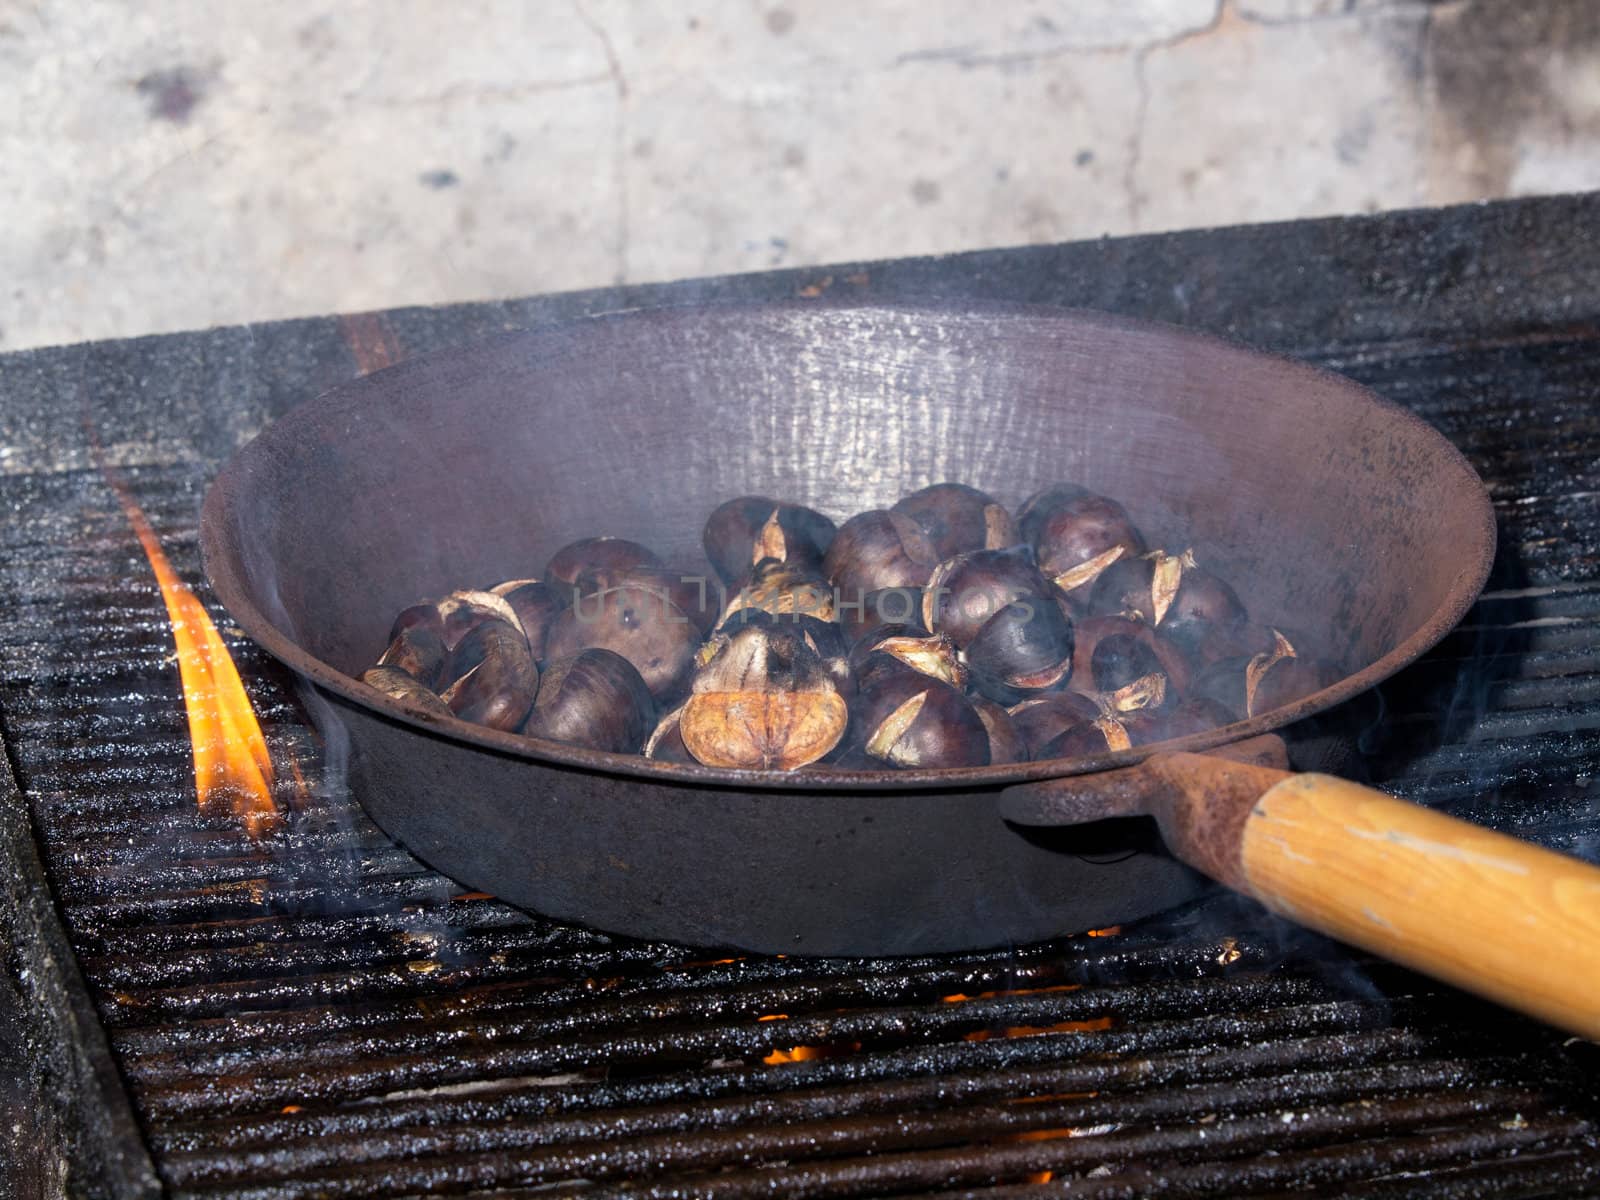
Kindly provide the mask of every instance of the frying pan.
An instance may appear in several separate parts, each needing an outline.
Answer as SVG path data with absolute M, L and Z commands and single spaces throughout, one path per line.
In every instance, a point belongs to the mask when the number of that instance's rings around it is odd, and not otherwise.
M 205 500 L 200 537 L 207 572 L 223 604 L 248 634 L 313 685 L 329 738 L 349 738 L 351 790 L 384 831 L 445 874 L 527 908 L 623 934 L 790 954 L 903 954 L 991 947 L 1136 919 L 1196 896 L 1210 874 L 1294 918 L 1592 1034 L 1600 1031 L 1600 1001 L 1570 983 L 1600 978 L 1600 871 L 1326 776 L 1288 776 L 1256 742 L 1229 758 L 1197 752 L 1254 738 L 1355 696 L 1416 658 L 1460 620 L 1482 586 L 1494 553 L 1493 513 L 1476 474 L 1435 430 L 1346 379 L 1181 330 L 1086 312 L 1018 306 L 858 307 L 799 304 L 642 310 L 526 332 L 406 362 L 344 384 L 272 425 L 225 466 Z M 1070 480 L 1121 500 L 1153 545 L 1186 546 L 1235 585 L 1256 619 L 1316 632 L 1349 675 L 1312 697 L 1205 735 L 1092 758 L 967 769 L 777 774 L 664 764 L 504 734 L 407 709 L 354 678 L 381 653 L 390 617 L 419 598 L 535 573 L 561 544 L 600 532 L 644 541 L 686 572 L 705 572 L 698 539 L 705 514 L 728 496 L 760 492 L 843 517 L 947 478 L 973 484 L 1012 506 L 1043 484 Z

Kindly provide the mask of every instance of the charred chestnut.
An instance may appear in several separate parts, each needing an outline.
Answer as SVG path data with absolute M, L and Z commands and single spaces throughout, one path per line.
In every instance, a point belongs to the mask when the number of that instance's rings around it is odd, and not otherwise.
M 773 622 L 744 624 L 730 633 L 718 634 L 710 660 L 697 672 L 679 720 L 679 732 L 688 751 L 702 765 L 727 768 L 793 770 L 819 760 L 836 746 L 847 730 L 849 708 L 819 655 L 806 644 L 805 634 L 797 628 Z
M 987 620 L 963 650 L 972 686 L 983 695 L 1002 704 L 1013 704 L 1033 696 L 1065 688 L 1071 677 L 1074 643 L 1073 624 L 1052 597 L 1031 597 L 1011 603 Z
M 1187 653 L 1200 658 L 1207 640 L 1235 635 L 1246 625 L 1247 612 L 1230 586 L 1218 576 L 1197 565 L 1192 549 L 1173 556 L 1161 550 L 1137 559 L 1119 561 L 1106 569 L 1094 585 L 1090 608 L 1097 614 L 1135 614 L 1163 633 Z
M 839 529 L 824 559 L 824 574 L 832 585 L 850 602 L 859 601 L 869 593 L 884 589 L 921 587 L 940 560 L 935 549 L 915 521 L 904 515 L 884 510 L 872 510 L 854 516 Z
M 440 697 L 457 717 L 501 731 L 511 731 L 521 725 L 533 704 L 539 688 L 539 674 L 525 637 L 519 629 L 501 620 L 487 620 L 473 628 L 452 650 L 444 668 L 444 677 L 453 680 L 443 690 Z
M 437 684 L 448 652 L 438 631 L 441 626 L 418 623 L 406 627 L 397 634 L 378 660 L 378 666 L 396 668 L 406 672 L 426 687 L 431 688 Z
M 544 673 L 533 708 L 521 730 L 528 735 L 616 753 L 637 753 L 651 730 L 655 705 L 640 674 L 625 658 L 607 649 L 589 648 L 575 656 L 551 662 Z
M 849 654 L 849 663 L 858 687 L 865 690 L 889 675 L 906 671 L 916 672 L 938 679 L 959 689 L 965 688 L 968 674 L 951 639 L 944 635 L 930 635 L 911 625 L 884 625 L 855 643 Z
M 1025 741 L 1008 712 L 998 704 L 981 697 L 970 697 L 969 703 L 984 725 L 989 737 L 989 765 L 999 765 L 1026 762 L 1029 756 Z
M 1019 510 L 1017 524 L 1022 540 L 1034 550 L 1040 569 L 1068 594 L 1088 588 L 1107 567 L 1118 561 L 1144 555 L 1145 540 L 1119 503 L 1071 484 L 1059 484 L 1033 494 Z
M 447 717 L 453 715 L 447 705 L 431 690 L 407 672 L 397 667 L 387 666 L 376 666 L 363 673 L 360 678 L 362 682 L 406 706 L 435 717 Z
M 1019 542 L 1017 530 L 1007 510 L 984 492 L 964 484 L 947 482 L 926 487 L 901 499 L 889 510 L 910 518 L 919 526 L 941 561 L 973 550 L 1006 548 Z
M 804 506 L 774 500 L 761 496 L 744 496 L 726 502 L 713 511 L 703 530 L 702 542 L 709 561 L 725 585 L 736 586 L 761 559 L 773 559 L 818 571 L 836 533 L 834 522 L 822 514 Z
M 559 616 L 550 631 L 546 651 L 550 660 L 571 657 L 590 647 L 613 650 L 633 664 L 658 702 L 680 691 L 689 678 L 701 638 L 690 618 L 657 591 L 637 586 L 621 586 L 581 596 Z
M 510 580 L 490 588 L 491 593 L 505 600 L 516 615 L 536 660 L 544 659 L 549 630 L 571 599 L 571 589 L 535 580 Z
M 430 602 L 411 605 L 400 612 L 392 624 L 389 637 L 391 643 L 410 629 L 424 625 L 442 640 L 444 636 L 443 621 L 437 605 Z
M 661 567 L 663 563 L 653 551 L 639 543 L 621 538 L 604 536 L 579 539 L 563 547 L 553 555 L 546 567 L 543 578 L 551 583 L 571 586 L 584 571 L 598 568 Z
M 1074 692 L 1059 692 L 1018 704 L 1007 710 L 1014 729 L 1026 749 L 1026 757 L 1039 757 L 1038 751 L 1053 740 L 1074 729 L 1103 715 L 1102 707 L 1093 700 Z
M 1091 659 L 1091 676 L 1096 694 L 1116 713 L 1125 713 L 1140 710 L 1159 711 L 1179 703 L 1179 693 L 1172 685 L 1161 661 L 1153 650 L 1140 638 L 1127 634 L 1114 634 L 1101 640 Z
M 897 768 L 939 768 L 989 765 L 990 759 L 989 733 L 980 717 L 957 688 L 917 672 L 902 672 L 888 676 L 858 696 L 852 710 L 864 751 L 872 758 Z
M 438 602 L 436 608 L 441 620 L 441 635 L 447 649 L 453 650 L 464 637 L 480 625 L 490 620 L 499 620 L 522 632 L 520 620 L 510 605 L 501 597 L 490 592 L 470 590 L 457 590 Z

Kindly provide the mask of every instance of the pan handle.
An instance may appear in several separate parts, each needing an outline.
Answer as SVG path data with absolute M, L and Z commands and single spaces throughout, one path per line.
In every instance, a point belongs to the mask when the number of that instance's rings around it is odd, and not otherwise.
M 1020 824 L 1059 824 L 1139 811 L 1154 817 L 1175 856 L 1284 917 L 1591 1039 L 1600 1040 L 1600 868 L 1335 777 L 1292 773 L 1253 762 L 1200 754 L 1168 753 L 1122 771 L 1018 785 L 1002 793 L 1001 814 Z

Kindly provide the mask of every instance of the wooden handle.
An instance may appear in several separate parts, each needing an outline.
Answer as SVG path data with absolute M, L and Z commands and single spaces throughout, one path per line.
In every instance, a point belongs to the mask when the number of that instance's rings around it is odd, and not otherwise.
M 1600 1038 L 1600 868 L 1478 827 L 1334 777 L 1309 774 L 1288 777 L 1262 793 L 1244 824 L 1240 853 L 1244 890 L 1283 916 L 1595 1040 Z

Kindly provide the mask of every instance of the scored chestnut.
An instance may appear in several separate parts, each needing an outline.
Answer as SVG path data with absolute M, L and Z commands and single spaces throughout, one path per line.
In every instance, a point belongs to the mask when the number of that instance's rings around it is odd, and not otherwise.
M 1115 501 L 1072 484 L 1058 484 L 1031 495 L 1018 512 L 1017 524 L 1022 540 L 1034 550 L 1040 569 L 1068 594 L 1087 589 L 1106 568 L 1119 560 L 1135 558 L 1145 553 L 1145 542 L 1123 507 Z
M 1001 706 L 983 697 L 969 697 L 969 703 L 984 725 L 989 737 L 990 765 L 1000 765 L 1026 762 L 1029 756 L 1025 739 L 1021 735 L 1009 713 Z
M 1094 677 L 1094 656 L 1103 640 L 1127 638 L 1138 642 L 1150 652 L 1162 673 L 1167 677 L 1169 693 L 1180 695 L 1189 690 L 1192 673 L 1188 657 L 1162 633 L 1135 617 L 1117 615 L 1085 617 L 1074 622 L 1075 639 L 1073 687 L 1086 692 L 1108 690 Z
M 406 706 L 433 717 L 448 717 L 453 715 L 447 705 L 431 690 L 407 672 L 397 667 L 389 666 L 376 666 L 365 671 L 360 678 L 362 682 Z
M 1013 704 L 1033 696 L 1062 689 L 1071 681 L 1075 632 L 1071 621 L 1053 597 L 1032 597 L 1015 601 L 987 620 L 962 651 L 972 687 L 985 697 L 1003 704 Z
M 655 705 L 643 680 L 631 663 L 612 651 L 591 647 L 572 657 L 553 661 L 546 668 L 531 712 L 522 726 L 523 734 L 618 753 L 639 752 L 652 728 Z
M 571 598 L 570 589 L 536 580 L 508 580 L 491 588 L 490 592 L 506 601 L 516 615 L 536 660 L 543 660 L 549 631 L 555 620 L 568 605 Z
M 852 706 L 852 721 L 859 726 L 859 742 L 869 757 L 900 769 L 984 766 L 990 763 L 989 733 L 980 716 L 956 688 L 918 672 L 901 672 L 884 677 L 874 686 L 861 692 Z
M 527 642 L 521 630 L 504 621 L 487 620 L 473 628 L 450 652 L 442 676 L 452 681 L 441 691 L 441 698 L 457 717 L 504 732 L 520 727 L 532 706 L 539 688 L 540 676 Z
M 480 625 L 491 620 L 499 620 L 522 632 L 520 620 L 510 605 L 501 597 L 487 591 L 459 590 L 451 593 L 437 603 L 436 607 L 441 620 L 441 635 L 447 650 L 453 650 L 464 637 Z
M 694 676 L 690 695 L 680 714 L 678 730 L 689 753 L 703 765 L 727 768 L 793 770 L 821 759 L 841 741 L 849 720 L 849 708 L 819 655 L 806 644 L 805 635 L 798 627 L 775 621 L 746 623 L 714 639 L 715 652 Z
M 680 705 L 659 719 L 654 729 L 646 740 L 641 752 L 647 758 L 668 763 L 692 764 L 697 761 L 689 751 L 682 738 L 680 721 L 684 705 Z
M 813 569 L 805 564 L 766 558 L 752 568 L 745 584 L 729 598 L 718 624 L 719 629 L 739 614 L 753 610 L 775 615 L 803 615 L 832 623 L 835 614 L 832 586 Z
M 903 497 L 889 510 L 910 518 L 920 527 L 941 561 L 973 550 L 1006 548 L 1019 541 L 1016 525 L 1005 508 L 984 492 L 961 483 L 947 482 L 932 485 Z
M 660 567 L 664 564 L 653 551 L 637 542 L 610 536 L 581 538 L 559 549 L 548 562 L 543 577 L 546 581 L 571 587 L 585 570 L 599 568 Z
M 887 588 L 871 592 L 855 601 L 840 600 L 836 605 L 836 619 L 851 645 L 885 625 L 907 626 L 923 633 L 928 632 L 921 622 L 923 591 L 919 588 Z
M 865 690 L 886 676 L 905 671 L 917 672 L 938 679 L 959 689 L 965 688 L 968 674 L 951 639 L 945 635 L 930 635 L 911 625 L 884 625 L 857 641 L 850 651 L 849 664 L 858 687 Z
M 628 659 L 643 678 L 652 695 L 659 701 L 679 692 L 689 679 L 701 638 L 691 619 L 657 591 L 637 586 L 621 586 L 581 596 L 557 618 L 549 634 L 545 653 L 551 660 L 571 657 L 588 648 L 610 649 Z
M 438 624 L 416 623 L 403 628 L 393 639 L 378 660 L 377 666 L 397 668 L 404 671 L 426 687 L 431 688 L 437 684 L 448 653 L 438 630 L 443 627 Z
M 904 515 L 885 510 L 869 510 L 853 517 L 840 527 L 824 559 L 824 574 L 831 584 L 850 602 L 860 601 L 869 593 L 884 589 L 922 587 L 940 560 L 938 553 L 916 522 Z
M 1102 706 L 1092 699 L 1075 692 L 1060 692 L 1023 702 L 1006 710 L 1014 728 L 1027 751 L 1027 757 L 1038 757 L 1038 751 L 1051 741 L 1074 729 L 1103 715 Z
M 1114 715 L 1107 714 L 1077 725 L 1042 745 L 1034 754 L 1035 762 L 1049 759 L 1097 756 L 1163 740 L 1166 728 L 1157 716 L 1143 712 Z
M 1250 718 L 1285 706 L 1332 685 L 1340 674 L 1330 663 L 1302 657 L 1284 634 L 1273 629 L 1274 644 L 1271 649 L 1247 658 L 1241 656 L 1218 660 L 1197 676 L 1194 690 L 1196 695 L 1216 702 L 1237 720 Z
M 744 496 L 726 502 L 713 511 L 703 530 L 702 541 L 707 557 L 724 584 L 732 588 L 763 558 L 792 563 L 818 571 L 837 530 L 832 520 L 811 508 L 758 496 Z
M 972 551 L 941 562 L 931 574 L 923 591 L 922 622 L 929 631 L 948 635 L 963 649 L 974 639 L 984 624 L 1003 608 L 1019 600 L 1056 599 L 1057 592 L 1038 570 L 1030 550 L 1023 545 L 1004 549 Z
M 1198 566 L 1191 548 L 1177 555 L 1156 551 L 1144 557 L 1114 563 L 1101 574 L 1092 589 L 1091 610 L 1097 614 L 1137 614 L 1193 657 L 1203 658 L 1205 644 L 1213 639 L 1235 636 L 1247 623 L 1247 611 L 1231 587 L 1216 574 Z

